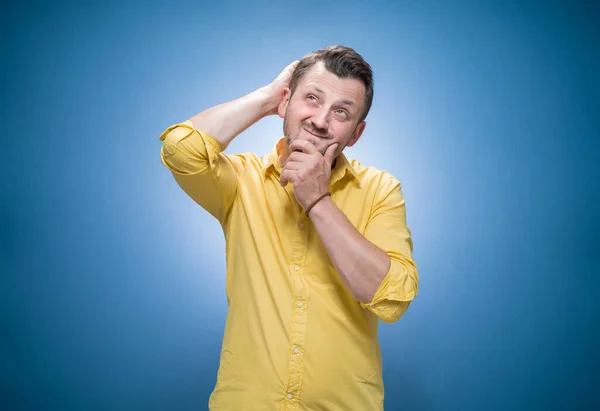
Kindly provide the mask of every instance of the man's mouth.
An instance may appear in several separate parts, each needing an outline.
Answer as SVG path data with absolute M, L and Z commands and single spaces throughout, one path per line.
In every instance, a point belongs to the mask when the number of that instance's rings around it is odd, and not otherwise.
M 322 136 L 309 130 L 309 129 L 304 128 L 305 131 L 314 136 L 321 139 L 326 139 L 329 137 L 325 136 Z

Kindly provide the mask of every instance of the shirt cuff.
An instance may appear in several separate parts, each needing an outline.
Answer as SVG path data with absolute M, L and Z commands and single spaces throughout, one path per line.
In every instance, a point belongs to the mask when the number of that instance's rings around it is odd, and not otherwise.
M 161 157 L 163 164 L 174 172 L 181 174 L 194 174 L 209 166 L 211 170 L 215 171 L 220 153 L 223 152 L 223 148 L 218 140 L 207 133 L 198 131 L 190 120 L 184 122 L 175 124 L 169 127 L 160 135 L 159 140 L 163 142 L 161 153 Z
M 367 303 L 361 303 L 362 307 L 369 310 L 379 317 L 383 322 L 390 323 L 397 321 L 407 310 L 411 301 L 417 296 L 419 279 L 416 266 L 412 260 L 406 258 L 399 260 L 391 258 L 390 268 L 375 293 L 371 302 Z

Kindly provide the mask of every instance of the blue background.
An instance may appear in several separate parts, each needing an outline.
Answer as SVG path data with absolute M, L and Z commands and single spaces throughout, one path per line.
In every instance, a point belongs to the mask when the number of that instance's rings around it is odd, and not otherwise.
M 204 410 L 215 380 L 226 311 L 224 239 L 218 223 L 186 197 L 160 162 L 158 136 L 165 128 L 213 105 L 236 98 L 270 82 L 285 65 L 312 50 L 331 44 L 350 45 L 367 59 L 375 71 L 375 99 L 362 140 L 346 154 L 390 172 L 402 182 L 421 280 L 420 294 L 401 321 L 380 327 L 387 410 L 600 410 L 599 199 L 600 97 L 600 6 L 590 2 L 296 2 L 261 2 L 245 3 L 91 3 L 87 5 L 40 3 L 3 6 L 1 24 L 2 182 L 0 256 L 0 330 L 1 408 L 8 410 Z M 235 139 L 227 152 L 268 152 L 282 132 L 282 120 L 270 116 Z

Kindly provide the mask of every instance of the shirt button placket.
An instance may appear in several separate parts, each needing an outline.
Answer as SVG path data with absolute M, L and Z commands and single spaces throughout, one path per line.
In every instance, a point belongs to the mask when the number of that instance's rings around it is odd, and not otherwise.
M 288 403 L 287 409 L 296 409 L 300 395 L 303 370 L 303 360 L 308 302 L 308 291 L 304 276 L 304 264 L 306 256 L 308 235 L 306 228 L 306 223 L 301 219 L 296 221 L 298 230 L 293 243 L 290 264 L 291 273 L 293 277 L 294 287 L 294 303 L 292 311 L 291 326 L 289 340 L 289 348 L 288 383 L 284 393 L 284 397 Z

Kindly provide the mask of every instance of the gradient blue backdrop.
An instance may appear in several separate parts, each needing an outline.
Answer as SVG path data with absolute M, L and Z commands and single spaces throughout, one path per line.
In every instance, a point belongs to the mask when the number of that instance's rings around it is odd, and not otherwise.
M 184 195 L 160 162 L 158 137 L 165 128 L 215 104 L 230 100 L 268 83 L 285 65 L 312 50 L 331 44 L 351 45 L 372 64 L 375 74 L 375 99 L 364 136 L 347 155 L 393 173 L 403 184 L 421 279 L 420 294 L 400 322 L 381 326 L 387 410 L 600 410 L 599 198 L 600 82 L 600 7 L 592 2 L 289 2 L 164 3 L 32 4 L 1 6 L 2 178 L 0 257 L 0 361 L 3 410 L 204 410 L 215 380 L 226 311 L 224 241 L 219 225 Z M 241 135 L 227 151 L 269 152 L 282 130 L 282 120 L 272 116 Z

